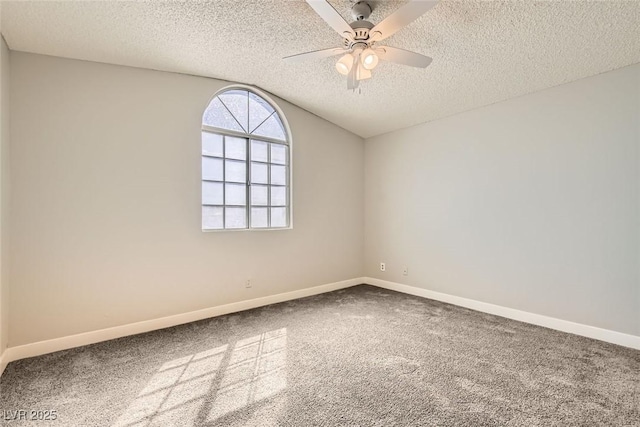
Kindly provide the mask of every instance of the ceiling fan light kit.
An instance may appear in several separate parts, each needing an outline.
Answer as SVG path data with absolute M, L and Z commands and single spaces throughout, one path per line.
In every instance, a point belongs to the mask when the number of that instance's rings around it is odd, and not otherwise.
M 374 69 L 377 65 L 379 60 L 377 55 L 371 48 L 367 48 L 362 52 L 361 56 L 361 60 L 362 64 L 365 69 L 370 70 Z
M 285 57 L 284 59 L 290 62 L 311 59 L 318 59 L 343 54 L 336 64 L 336 70 L 341 74 L 347 76 L 347 88 L 355 91 L 359 86 L 359 82 L 372 77 L 371 71 L 377 66 L 380 59 L 404 65 L 422 68 L 427 67 L 433 59 L 423 55 L 397 48 L 385 46 L 376 46 L 377 42 L 383 40 L 418 18 L 437 4 L 438 0 L 411 0 L 382 21 L 375 25 L 367 20 L 373 9 L 367 1 L 359 1 L 352 6 L 351 12 L 355 21 L 349 24 L 342 17 L 326 0 L 306 0 L 319 16 L 329 24 L 343 39 L 343 46 L 339 48 L 331 48 Z
M 336 68 L 339 73 L 343 75 L 348 75 L 353 65 L 353 56 L 350 54 L 346 54 L 340 58 L 336 64 Z

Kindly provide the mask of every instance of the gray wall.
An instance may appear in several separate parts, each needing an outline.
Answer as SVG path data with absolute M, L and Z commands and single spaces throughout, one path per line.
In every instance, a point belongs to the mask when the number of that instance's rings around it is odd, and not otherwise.
M 290 124 L 293 141 L 293 188 L 294 230 L 273 231 L 200 232 L 200 129 L 203 110 L 214 93 L 227 83 L 211 79 L 12 52 L 12 150 L 11 154 L 12 204 L 11 314 L 10 345 L 13 346 L 335 282 L 363 276 L 363 139 L 288 103 L 277 99 Z M 244 289 L 245 280 L 251 278 L 254 288 Z
M 0 357 L 8 344 L 9 326 L 9 239 L 9 147 L 10 127 L 9 123 L 10 113 L 9 94 L 10 68 L 10 53 L 4 40 L 0 35 Z
M 640 137 L 640 65 L 636 65 L 367 140 L 365 146 L 366 195 L 365 271 L 368 276 L 640 336 Z M 378 262 L 387 262 L 387 273 L 379 272 Z M 409 267 L 408 277 L 401 274 L 404 265 Z

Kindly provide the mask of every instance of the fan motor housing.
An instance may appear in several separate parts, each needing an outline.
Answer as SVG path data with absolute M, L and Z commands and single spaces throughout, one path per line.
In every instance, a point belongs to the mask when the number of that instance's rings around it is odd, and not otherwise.
M 350 23 L 350 25 L 353 29 L 355 34 L 353 41 L 346 38 L 344 40 L 344 44 L 345 48 L 351 48 L 353 44 L 360 42 L 360 43 L 364 42 L 366 43 L 369 38 L 370 29 L 374 27 L 372 23 L 365 20 L 361 20 Z

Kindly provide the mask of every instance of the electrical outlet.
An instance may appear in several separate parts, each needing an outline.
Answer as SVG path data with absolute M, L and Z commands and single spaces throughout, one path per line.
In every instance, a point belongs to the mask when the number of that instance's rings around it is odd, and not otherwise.
M 247 288 L 251 288 L 252 286 L 251 280 L 249 278 L 247 281 L 246 279 L 245 287 Z
M 386 271 L 386 264 L 383 262 L 381 262 L 380 265 L 380 271 L 384 271 L 382 272 Z
M 409 275 L 408 274 L 408 267 L 406 266 L 403 267 L 403 273 L 401 273 L 405 276 Z

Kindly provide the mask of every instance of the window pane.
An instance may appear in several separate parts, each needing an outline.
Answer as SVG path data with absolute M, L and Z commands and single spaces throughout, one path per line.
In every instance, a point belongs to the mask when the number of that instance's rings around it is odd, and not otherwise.
M 223 138 L 222 135 L 206 132 L 202 132 L 202 154 L 220 157 L 224 156 L 223 155 L 223 146 L 222 142 Z
M 246 140 L 243 138 L 232 137 L 227 135 L 225 138 L 225 156 L 226 158 L 242 160 L 246 160 Z
M 246 219 L 246 208 L 238 207 L 226 207 L 225 210 L 226 216 L 225 220 L 226 220 L 225 224 L 226 228 L 247 228 Z
M 271 186 L 271 206 L 286 206 L 287 202 L 287 187 L 279 187 Z
M 271 163 L 280 164 L 284 165 L 287 164 L 287 153 L 288 147 L 284 145 L 280 144 L 271 144 Z
M 268 102 L 259 96 L 253 93 L 249 93 L 249 124 L 250 132 L 252 132 L 267 118 L 275 111 Z
M 268 167 L 266 164 L 256 163 L 251 163 L 251 183 L 268 184 Z
M 248 92 L 241 90 L 229 90 L 219 95 L 219 98 L 232 114 L 235 119 L 239 122 L 245 132 L 248 132 Z
M 251 228 L 264 228 L 268 227 L 268 208 L 251 208 Z
M 271 227 L 287 227 L 287 217 L 286 208 L 282 207 L 283 208 L 271 208 Z
M 251 160 L 253 161 L 268 162 L 268 143 L 262 141 L 258 141 L 252 140 L 251 143 L 252 144 L 251 149 Z
M 233 160 L 225 160 L 225 181 L 246 183 L 246 162 L 242 162 Z
M 286 185 L 286 167 L 277 165 L 270 165 L 271 171 L 271 184 L 280 185 Z
M 223 205 L 223 184 L 219 183 L 203 181 L 202 184 L 202 204 L 219 205 Z
M 246 185 L 242 184 L 225 184 L 225 205 L 246 205 Z
M 251 204 L 253 205 L 266 206 L 268 203 L 268 187 L 261 185 L 251 185 Z
M 206 157 L 202 157 L 202 179 L 208 180 L 212 180 L 223 181 L 223 162 L 221 159 Z
M 218 207 L 202 206 L 202 229 L 223 229 L 223 207 Z
M 285 131 L 282 123 L 278 118 L 277 114 L 274 114 L 270 117 L 251 134 L 270 137 L 279 140 L 286 141 Z
M 203 124 L 220 128 L 241 131 L 243 130 L 226 108 L 222 104 L 219 98 L 215 97 L 211 102 L 205 111 L 203 118 Z

